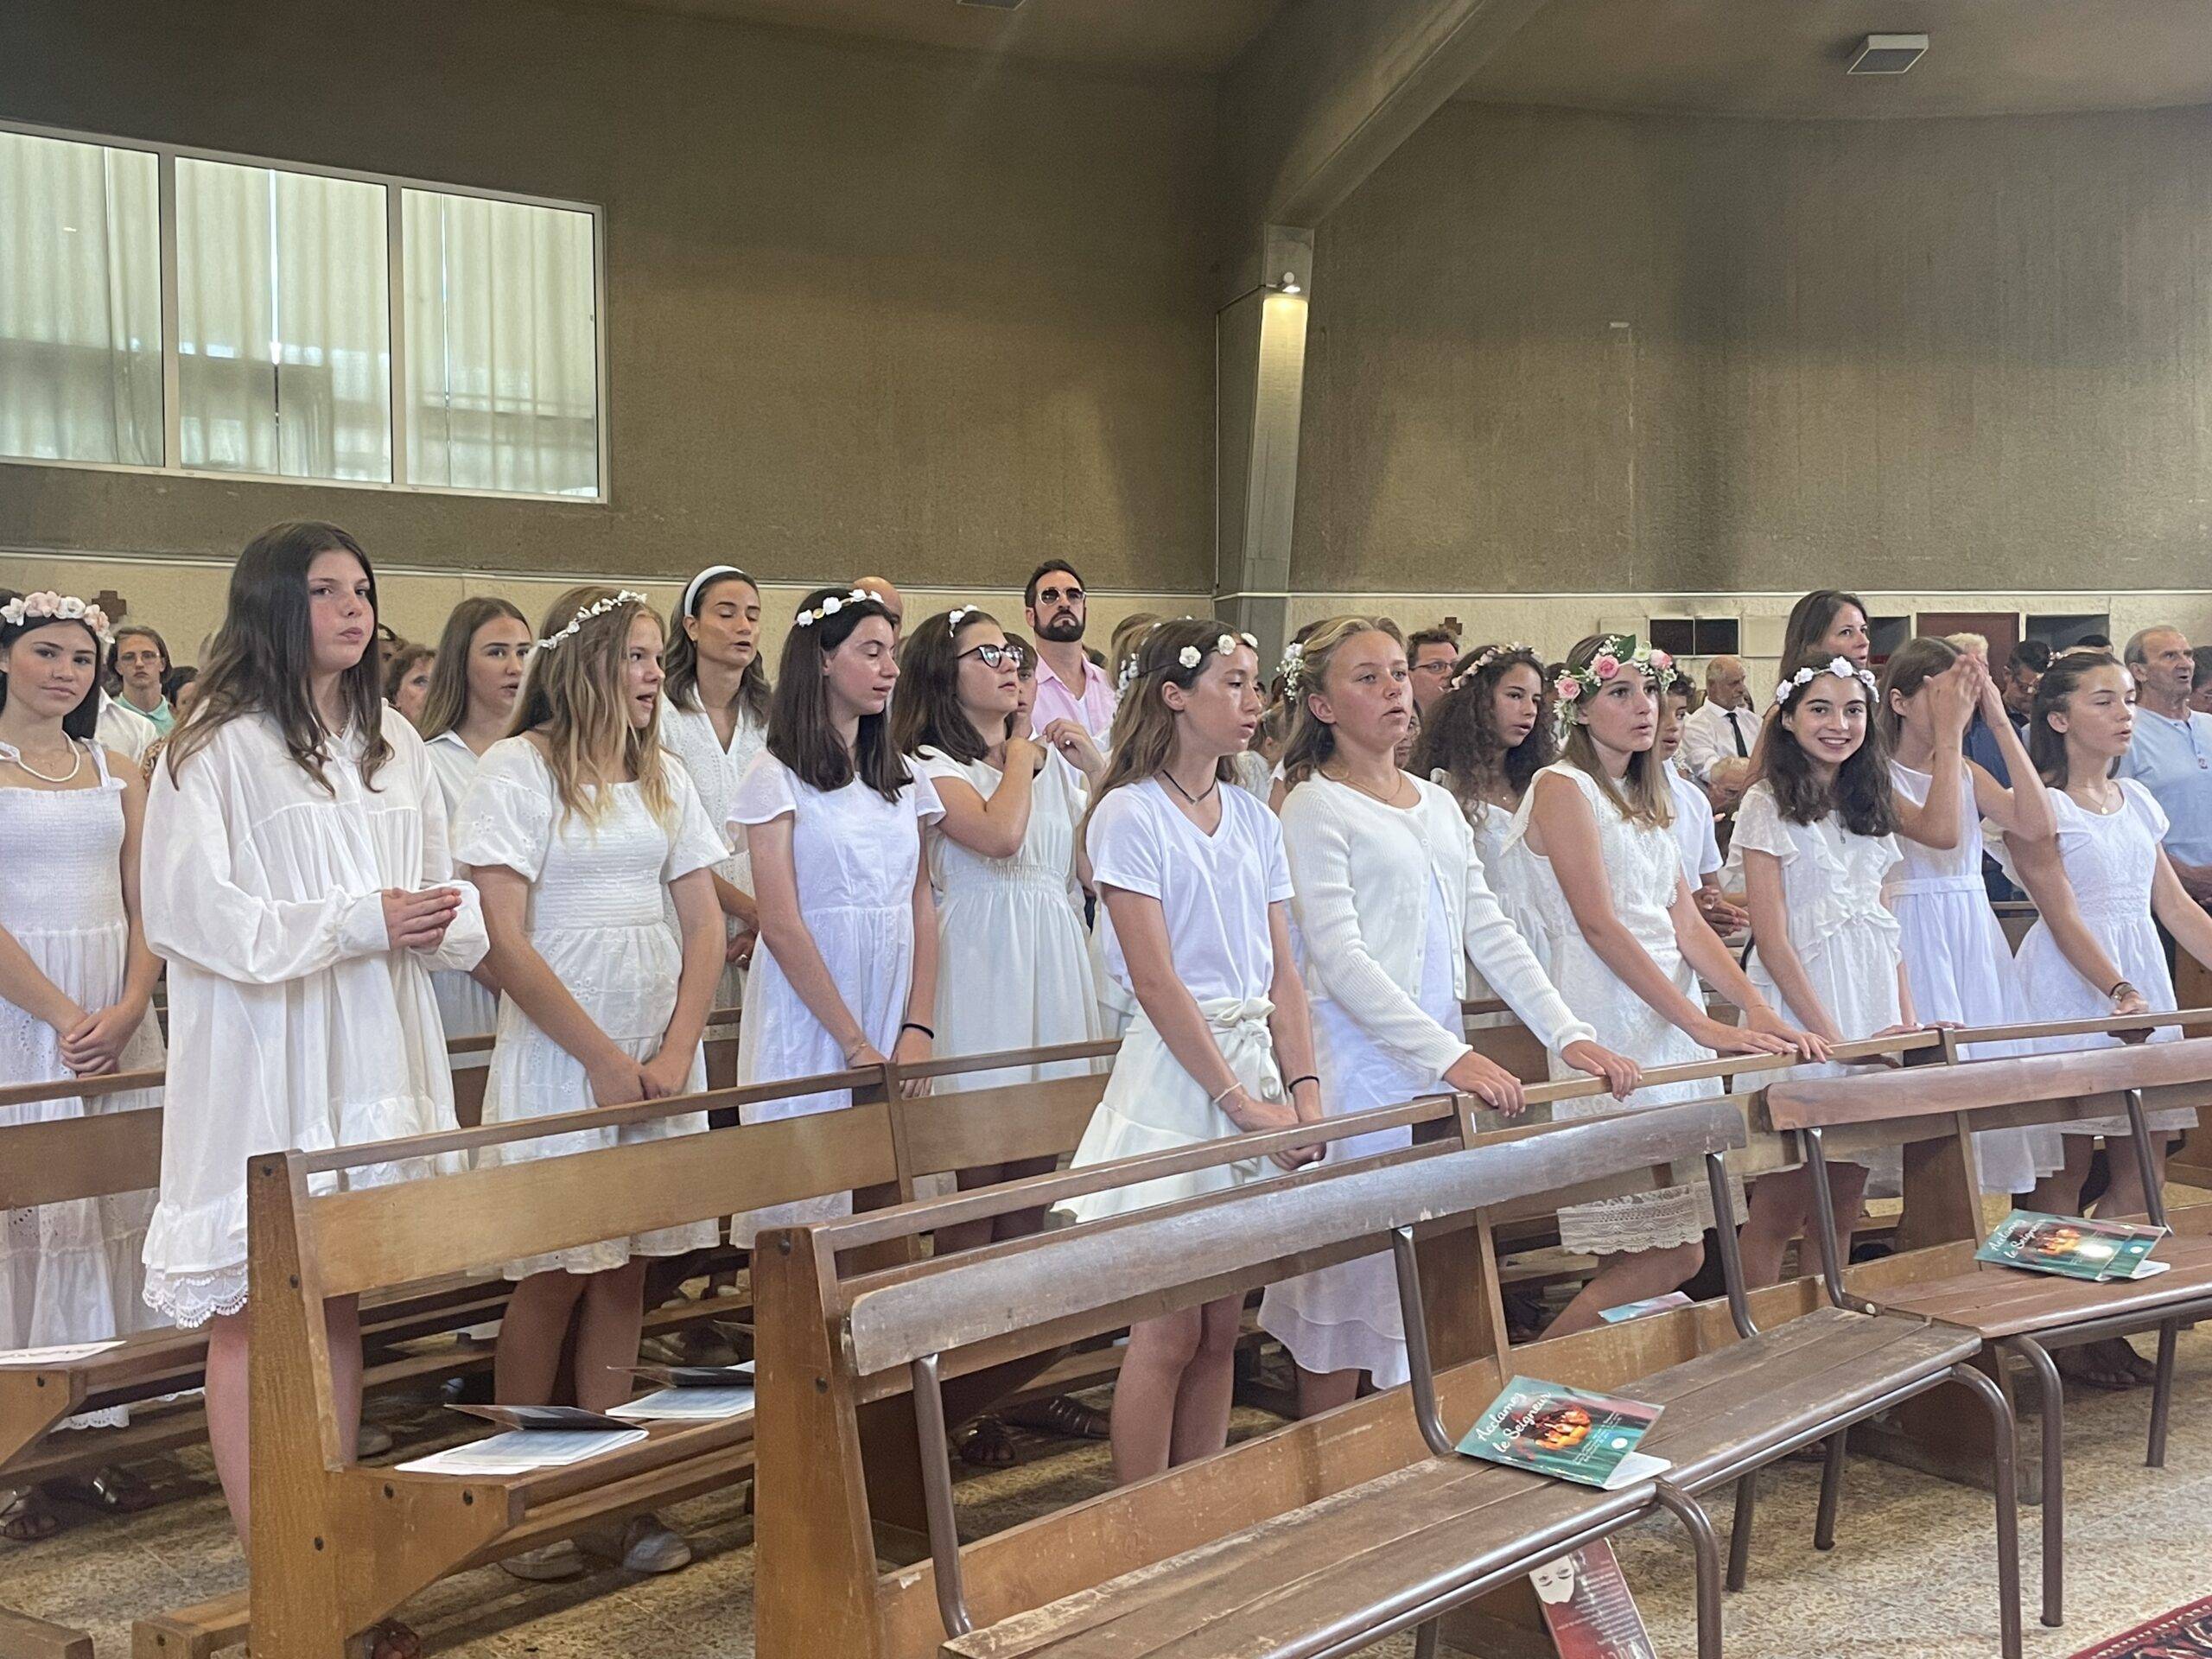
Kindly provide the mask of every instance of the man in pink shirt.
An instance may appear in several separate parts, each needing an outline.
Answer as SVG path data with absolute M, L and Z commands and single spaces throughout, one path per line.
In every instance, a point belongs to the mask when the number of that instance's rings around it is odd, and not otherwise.
M 1039 652 L 1033 719 L 1033 734 L 1047 736 L 1054 721 L 1068 719 L 1084 728 L 1102 750 L 1106 747 L 1117 701 L 1117 692 L 1104 671 L 1090 661 L 1081 646 L 1087 623 L 1087 600 L 1081 576 L 1065 561 L 1046 561 L 1031 574 L 1025 588 L 1025 618 Z

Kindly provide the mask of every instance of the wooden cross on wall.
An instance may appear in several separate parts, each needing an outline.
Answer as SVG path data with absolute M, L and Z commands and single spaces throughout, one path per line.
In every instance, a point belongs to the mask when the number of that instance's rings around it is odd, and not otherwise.
M 121 621 L 127 614 L 128 601 L 111 588 L 103 588 L 92 601 L 98 606 L 111 624 Z

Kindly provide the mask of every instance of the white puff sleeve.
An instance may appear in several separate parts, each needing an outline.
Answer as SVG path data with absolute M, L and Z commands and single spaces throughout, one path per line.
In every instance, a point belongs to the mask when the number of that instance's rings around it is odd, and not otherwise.
M 665 774 L 674 798 L 675 821 L 661 874 L 664 885 L 702 868 L 711 868 L 728 855 L 721 836 L 710 819 L 696 785 L 688 772 L 678 763 L 670 763 Z
M 504 867 L 534 882 L 539 878 L 551 839 L 558 804 L 550 767 L 526 738 L 514 737 L 493 744 L 482 757 L 453 827 L 453 855 L 473 869 Z
M 1798 855 L 1800 849 L 1782 817 L 1771 785 L 1763 781 L 1751 786 L 1741 800 L 1731 849 L 1766 852 L 1785 865 Z

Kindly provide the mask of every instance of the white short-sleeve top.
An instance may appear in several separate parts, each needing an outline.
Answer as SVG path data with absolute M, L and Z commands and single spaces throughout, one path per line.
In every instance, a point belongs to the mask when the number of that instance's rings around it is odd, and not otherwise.
M 931 780 L 918 769 L 910 766 L 910 783 L 889 800 L 856 778 L 836 791 L 817 791 L 764 748 L 737 789 L 727 826 L 729 835 L 741 840 L 747 827 L 793 816 L 794 880 L 803 914 L 810 918 L 836 910 L 880 911 L 910 906 L 921 855 L 920 826 L 942 817 L 943 808 Z

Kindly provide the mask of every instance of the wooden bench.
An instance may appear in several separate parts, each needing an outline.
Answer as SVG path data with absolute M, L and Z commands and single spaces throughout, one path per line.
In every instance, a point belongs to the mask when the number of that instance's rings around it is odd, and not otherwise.
M 1468 1105 L 1442 1099 L 1010 1185 L 996 1192 L 764 1236 L 753 1263 L 760 1337 L 755 1651 L 768 1659 L 825 1653 L 897 1659 L 941 1652 L 969 1659 L 1228 1655 L 1253 1659 L 1348 1653 L 1395 1630 L 1433 1624 L 1452 1608 L 1663 1503 L 1682 1516 L 1699 1550 L 1701 1652 L 1718 1652 L 1719 1560 L 1694 1497 L 1948 1381 L 1974 1391 L 2009 1438 L 2011 1409 L 1997 1387 L 1966 1364 L 1979 1338 L 1924 1319 L 1827 1306 L 1762 1334 L 1742 1288 L 1731 1234 L 1721 1234 L 1733 1331 L 1683 1364 L 1606 1382 L 1669 1405 L 1649 1446 L 1675 1465 L 1637 1503 L 1471 1465 L 1452 1455 L 1442 1414 L 1469 1421 L 1503 1380 L 1502 1346 L 1436 1374 L 1423 1302 L 1487 1305 L 1491 1333 L 1500 1329 L 1494 1262 L 1459 1249 L 1466 1219 L 1509 1205 L 1561 1204 L 1675 1183 L 1674 1160 L 1700 1158 L 1725 1194 L 1719 1148 L 1743 1134 L 1738 1103 L 1724 1100 L 1476 1135 Z M 944 1383 L 1013 1357 L 1383 1249 L 1395 1252 L 1415 1382 L 979 1541 L 960 1546 L 940 1428 Z M 1402 1122 L 1433 1136 L 1428 1145 L 925 1262 L 855 1267 L 885 1243 L 962 1219 Z M 930 1563 L 879 1574 L 859 1423 L 862 1411 L 887 1401 L 907 1403 L 929 1478 Z M 2008 1656 L 2019 1652 L 2017 1536 L 2009 1442 L 1996 1452 L 2001 1627 Z M 1538 1102 L 1590 1090 L 1572 1083 L 1532 1090 Z M 1587 1336 L 1618 1350 L 1628 1328 Z
M 1839 1301 L 1937 1319 L 1974 1332 L 1993 1351 L 2021 1359 L 2038 1381 L 2042 1411 L 2043 1623 L 2057 1627 L 2063 1618 L 2063 1396 L 2050 1350 L 2155 1328 L 2160 1334 L 2146 1461 L 2164 1465 L 2177 1333 L 2182 1325 L 2212 1314 L 2212 1235 L 2171 1236 L 2157 1251 L 2170 1270 L 2153 1278 L 2098 1283 L 2032 1273 L 1973 1259 L 1982 1236 L 1977 1197 L 1969 1187 L 1949 1213 L 1974 1220 L 1933 1250 L 1917 1279 L 1848 1298 L 1833 1263 L 1823 1264 L 1831 1293 Z M 1939 1071 L 1779 1084 L 1764 1091 L 1766 1120 L 1802 1139 L 1819 1210 L 1831 1231 L 1834 1214 L 1821 1153 L 1963 1138 L 1978 1130 L 2109 1116 L 2119 1104 L 2132 1124 L 2154 1224 L 2169 1224 L 2163 1198 L 2152 1177 L 2143 1096 L 2152 1091 L 2162 1104 L 2212 1104 L 2212 1038 L 1974 1062 Z M 1821 1507 L 1833 1525 L 1837 1466 L 1832 1463 Z M 2180 1021 L 2182 1015 L 2127 1022 L 2129 1028 Z M 2107 1030 L 2113 1022 L 2067 1022 L 2081 1030 Z

